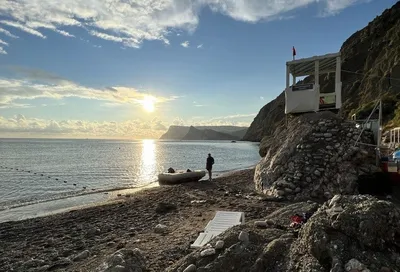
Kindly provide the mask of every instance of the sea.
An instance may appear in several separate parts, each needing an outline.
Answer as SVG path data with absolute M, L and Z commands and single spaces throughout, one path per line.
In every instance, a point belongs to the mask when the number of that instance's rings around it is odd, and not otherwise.
M 56 139 L 0 139 L 0 222 L 20 220 L 69 210 L 78 207 L 83 207 L 93 205 L 117 198 L 123 192 L 133 192 L 146 188 L 160 186 L 157 181 L 157 175 L 171 167 L 175 169 L 192 170 L 205 169 L 207 154 L 211 153 L 215 160 L 212 174 L 216 177 L 230 171 L 248 168 L 254 166 L 260 159 L 258 152 L 258 144 L 250 142 L 212 141 L 181 141 L 147 140 L 130 141 L 126 140 Z

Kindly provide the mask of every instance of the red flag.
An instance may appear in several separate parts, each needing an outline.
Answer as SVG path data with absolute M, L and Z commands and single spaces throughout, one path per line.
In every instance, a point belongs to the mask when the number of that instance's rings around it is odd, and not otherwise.
M 293 56 L 296 56 L 296 50 L 294 46 L 293 46 L 292 50 L 293 52 Z

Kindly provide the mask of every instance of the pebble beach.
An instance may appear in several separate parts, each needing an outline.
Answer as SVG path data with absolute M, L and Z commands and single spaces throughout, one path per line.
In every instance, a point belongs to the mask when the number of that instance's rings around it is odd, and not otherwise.
M 246 220 L 256 219 L 267 215 L 286 204 L 278 202 L 266 202 L 265 196 L 259 195 L 254 191 L 254 168 L 229 173 L 210 181 L 203 181 L 171 186 L 162 186 L 143 190 L 128 196 L 123 195 L 111 202 L 83 209 L 78 209 L 58 214 L 20 221 L 0 223 L 0 271 L 95 271 L 109 255 L 122 248 L 137 248 L 141 250 L 147 262 L 149 271 L 162 271 L 192 251 L 190 245 L 213 217 L 217 210 L 244 212 Z

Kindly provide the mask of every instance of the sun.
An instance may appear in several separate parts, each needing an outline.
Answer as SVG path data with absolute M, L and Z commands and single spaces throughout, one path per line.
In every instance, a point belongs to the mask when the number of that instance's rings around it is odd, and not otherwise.
M 142 105 L 144 110 L 148 112 L 153 112 L 155 108 L 155 98 L 151 96 L 145 96 L 143 100 L 141 102 Z

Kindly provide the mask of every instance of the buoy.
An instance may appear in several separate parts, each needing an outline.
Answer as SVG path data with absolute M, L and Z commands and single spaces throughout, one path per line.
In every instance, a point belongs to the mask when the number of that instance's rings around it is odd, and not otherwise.
M 41 176 L 44 176 L 42 173 Z
M 67 183 L 67 181 L 64 181 L 64 183 Z
M 84 187 L 83 185 L 83 189 L 86 189 L 85 185 Z
M 48 178 L 51 178 L 49 175 Z
M 58 180 L 58 178 L 54 179 L 57 180 Z
M 76 186 L 75 182 L 73 185 Z

